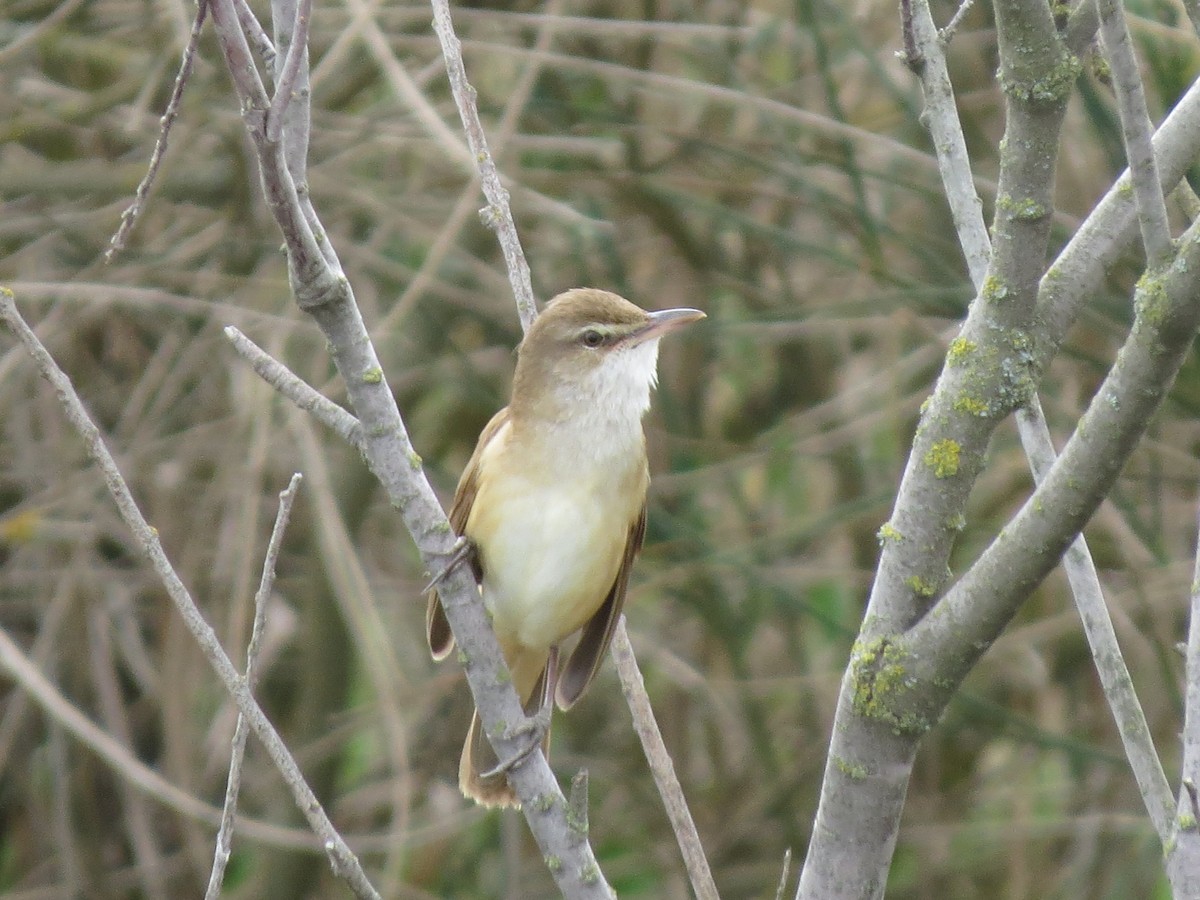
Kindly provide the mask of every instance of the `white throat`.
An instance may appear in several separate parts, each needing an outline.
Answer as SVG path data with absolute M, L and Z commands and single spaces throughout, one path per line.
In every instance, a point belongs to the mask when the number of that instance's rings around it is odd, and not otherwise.
M 613 350 L 583 378 L 559 382 L 555 388 L 555 406 L 560 413 L 554 421 L 547 423 L 557 446 L 574 443 L 574 456 L 581 461 L 601 461 L 625 454 L 644 442 L 641 421 L 650 406 L 650 394 L 657 381 L 658 339 L 653 339 L 635 346 Z

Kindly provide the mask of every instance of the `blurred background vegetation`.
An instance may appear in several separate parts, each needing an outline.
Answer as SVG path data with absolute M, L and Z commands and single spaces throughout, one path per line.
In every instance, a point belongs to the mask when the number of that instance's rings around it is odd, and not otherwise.
M 542 299 L 573 285 L 612 288 L 646 307 L 697 305 L 710 320 L 664 348 L 660 393 L 648 425 L 655 476 L 646 549 L 635 573 L 628 616 L 649 688 L 724 897 L 773 897 L 786 849 L 804 856 L 834 703 L 916 417 L 970 293 L 924 130 L 916 80 L 900 65 L 894 4 L 645 0 L 456 3 L 455 22 Z M 243 659 L 254 587 L 278 493 L 296 469 L 306 476 L 281 563 L 260 697 L 376 882 L 389 897 L 541 898 L 555 891 L 520 818 L 469 808 L 455 789 L 457 754 L 471 705 L 457 666 L 431 664 L 423 644 L 423 574 L 408 538 L 357 455 L 264 387 L 229 350 L 220 328 L 234 323 L 335 399 L 344 398 L 317 329 L 296 310 L 227 79 L 208 34 L 160 178 L 128 249 L 107 267 L 102 253 L 146 165 L 194 9 L 179 0 L 6 0 L 0 13 L 0 275 L 80 391 L 180 572 L 235 659 Z M 519 328 L 495 240 L 483 225 L 426 5 L 347 0 L 315 8 L 311 194 L 354 287 L 431 480 L 447 499 L 483 424 L 505 400 Z M 1126 768 L 1061 576 L 1052 576 L 980 667 L 920 753 L 888 893 L 899 898 L 1166 896 L 1158 844 Z M 220 807 L 233 711 L 136 550 L 52 396 L 21 351 L 0 342 L 0 624 L 79 708 L 172 784 Z M 0 895 L 14 898 L 199 896 L 211 862 L 213 827 L 137 791 L 5 680 L 0 683 Z M 1088 531 L 1146 712 L 1173 779 L 1181 706 L 1179 641 L 1194 554 L 1200 366 L 1188 363 L 1143 448 Z M 582 704 L 556 725 L 553 761 L 562 778 L 589 769 L 592 835 L 606 873 L 623 897 L 688 897 L 681 865 L 612 673 L 607 670 Z M 236 837 L 228 897 L 342 897 L 275 772 L 251 741 L 241 812 L 284 827 Z M 1043 400 L 1057 439 L 1067 435 L 1125 334 L 1137 259 L 1116 267 L 1044 383 Z M 1060 170 L 1056 242 L 1064 241 L 1123 165 L 1115 107 L 1104 83 L 1086 74 L 1071 106 Z M 960 107 L 988 210 L 1003 122 L 988 9 L 975 9 L 949 49 Z M 1146 0 L 1130 9 L 1156 117 L 1191 83 L 1200 59 L 1180 4 Z M 1027 469 L 1009 425 L 998 433 L 957 556 L 972 559 L 1030 490 Z

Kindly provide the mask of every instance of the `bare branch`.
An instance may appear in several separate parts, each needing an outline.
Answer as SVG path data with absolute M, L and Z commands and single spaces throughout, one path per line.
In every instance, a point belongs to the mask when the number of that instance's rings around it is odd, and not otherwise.
M 509 199 L 489 150 L 475 100 L 476 92 L 467 79 L 461 55 L 461 44 L 456 36 L 450 16 L 448 0 L 432 0 L 434 15 L 434 28 L 440 42 L 453 94 L 471 150 L 477 162 L 481 180 L 481 187 L 489 204 L 481 214 L 484 223 L 495 231 L 501 246 L 523 329 L 527 330 L 537 314 L 537 306 L 534 298 L 529 267 L 524 255 L 509 205 Z
M 1151 127 L 1142 83 L 1132 45 L 1121 0 L 1098 0 L 1101 33 L 1112 73 L 1123 137 L 1137 205 L 1139 225 L 1150 271 L 1158 270 L 1171 259 L 1173 251 L 1163 190 L 1158 175 L 1151 138 Z
M 363 443 L 361 425 L 354 416 L 321 394 L 264 351 L 234 326 L 226 326 L 224 332 L 238 354 L 249 363 L 258 375 L 299 408 L 308 412 L 336 433 L 352 446 L 362 449 Z
M 253 43 L 267 69 L 273 69 L 276 57 L 276 50 L 255 14 L 249 7 L 247 0 L 235 0 L 237 18 L 242 29 Z
M 0 289 L 0 319 L 10 328 L 32 357 L 41 375 L 53 386 L 70 423 L 84 441 L 88 455 L 99 467 L 120 513 L 159 577 L 189 630 L 212 667 L 256 732 L 291 790 L 298 806 L 325 847 L 335 873 L 344 878 L 358 897 L 378 898 L 378 894 L 370 884 L 357 859 L 330 821 L 319 801 L 304 779 L 294 758 L 251 694 L 222 648 L 215 633 L 205 620 L 165 554 L 155 529 L 144 519 L 120 471 L 68 379 L 18 312 L 11 292 Z
M 1169 788 L 1147 727 L 1145 717 L 1123 659 L 1103 597 L 1101 586 L 1085 539 L 1080 534 L 1066 554 L 1063 563 L 1105 691 L 1148 811 L 1164 844 L 1169 837 L 1171 795 Z M 926 60 L 922 81 L 927 103 L 925 115 L 934 138 L 945 190 L 953 211 L 956 207 L 955 223 L 976 288 L 981 288 L 986 268 L 991 246 L 978 202 L 971 189 L 970 165 L 940 46 L 934 47 L 930 39 L 933 27 L 926 3 L 919 3 L 915 30 L 923 44 L 921 51 Z M 1018 431 L 1036 481 L 1041 482 L 1056 457 L 1039 399 L 1035 395 L 1017 413 Z M 974 199 L 974 204 L 962 204 L 964 196 Z
M 632 717 L 633 723 L 684 859 L 693 890 L 698 900 L 718 900 L 719 896 L 700 839 L 654 715 L 626 628 L 625 617 L 621 615 L 612 636 L 611 652 Z
M 1060 345 L 1085 304 L 1094 298 L 1108 269 L 1125 250 L 1132 238 L 1136 209 L 1131 190 L 1130 174 L 1127 170 L 1098 203 L 1044 275 L 1039 288 L 1037 317 L 1042 326 L 1034 332 L 1033 362 L 1038 371 L 1043 370 Z M 1177 184 L 1200 151 L 1200 80 L 1196 80 L 1156 131 L 1153 140 L 1158 172 L 1163 189 L 1169 191 Z
M 949 108 L 941 110 L 936 141 L 949 140 L 951 152 L 942 152 L 938 165 L 955 176 L 956 224 L 974 258 L 967 261 L 980 288 L 922 415 L 889 522 L 879 531 L 883 548 L 860 634 L 842 684 L 818 810 L 797 897 L 817 899 L 874 895 L 886 879 L 918 741 L 944 708 L 893 708 L 890 700 L 909 686 L 917 693 L 917 680 L 876 695 L 874 685 L 881 672 L 908 671 L 908 659 L 894 653 L 895 636 L 919 625 L 948 580 L 948 559 L 970 494 L 997 423 L 1034 394 L 1026 346 L 1048 243 L 1059 132 L 1073 82 L 1074 62 L 1060 40 L 1048 6 L 1035 0 L 1015 0 L 995 5 L 1006 121 L 991 252 L 970 192 L 958 186 L 970 174 L 958 124 Z M 911 23 L 915 52 L 922 55 L 924 69 L 936 64 L 942 50 L 926 8 L 914 8 Z M 953 103 L 950 86 L 937 71 L 928 86 L 941 103 Z M 980 280 L 980 259 L 987 260 L 987 275 Z M 960 646 L 939 648 L 957 656 Z
M 921 649 L 917 671 L 952 689 L 1036 585 L 1046 576 L 1103 499 L 1146 427 L 1186 355 L 1200 322 L 1200 306 L 1193 301 L 1200 272 L 1200 226 L 1198 222 L 1181 239 L 1177 257 L 1160 276 L 1142 279 L 1135 299 L 1136 317 L 1132 331 L 1070 440 L 1042 482 L 1002 533 L 939 603 L 938 615 L 926 617 L 906 635 L 904 645 Z
M 41 707 L 48 719 L 93 752 L 125 780 L 146 795 L 181 815 L 217 828 L 221 818 L 221 811 L 184 791 L 138 759 L 125 747 L 89 719 L 51 684 L 30 657 L 24 653 L 6 632 L 0 628 L 0 669 Z M 318 841 L 309 830 L 285 828 L 244 817 L 237 824 L 238 834 L 268 846 L 286 849 L 315 851 L 319 849 Z
M 231 0 L 213 0 L 213 16 L 222 50 L 243 107 L 243 118 L 259 159 L 265 199 L 284 237 L 293 292 L 300 307 L 310 313 L 325 335 L 362 427 L 364 456 L 405 523 L 430 571 L 439 570 L 453 548 L 453 532 L 423 473 L 347 281 L 327 240 L 316 241 L 315 233 L 322 233 L 313 210 L 301 196 L 304 172 L 291 167 L 280 145 L 267 140 L 263 118 L 267 105 L 256 72 L 249 78 L 238 71 L 249 55 L 245 40 L 237 26 Z M 443 607 L 460 647 L 469 661 L 465 671 L 486 732 L 501 758 L 516 757 L 520 737 L 506 725 L 525 718 L 471 574 L 460 569 L 451 574 L 439 588 Z M 544 856 L 558 861 L 551 871 L 562 892 L 573 897 L 608 897 L 611 893 L 588 842 L 572 831 L 566 817 L 566 801 L 542 753 L 530 753 L 508 776 L 523 804 L 525 816 Z
M 208 10 L 208 0 L 198 0 L 197 11 L 167 107 L 161 119 L 161 129 L 151 157 L 147 172 L 136 189 L 134 202 L 122 213 L 120 226 L 110 240 L 110 244 L 104 255 L 106 263 L 111 263 L 116 254 L 123 250 L 127 239 L 135 224 L 156 177 L 166 151 L 171 129 L 177 116 L 184 89 L 192 71 L 203 24 Z
M 301 64 L 307 52 L 308 30 L 311 18 L 312 0 L 301 0 L 296 5 L 295 16 L 290 35 L 290 41 L 286 58 L 277 78 L 275 93 L 267 114 L 266 129 L 267 140 L 274 142 L 280 140 L 285 122 L 285 114 L 292 99 L 301 70 Z
M 1114 716 L 1128 759 L 1149 816 L 1161 841 L 1167 846 L 1171 835 L 1173 798 L 1132 680 L 1121 651 L 1091 554 L 1081 533 L 1072 543 L 1064 558 L 1064 566 L 1106 699 Z M 1050 435 L 1039 401 L 1035 397 L 1029 406 L 1017 412 L 1022 438 L 1036 483 L 1044 482 L 1056 458 Z
M 279 507 L 264 559 L 260 584 L 255 596 L 255 614 L 248 648 L 244 681 L 248 691 L 253 691 L 258 678 L 257 663 L 261 648 L 266 606 L 273 589 L 278 558 L 294 500 L 303 476 L 299 473 L 294 473 L 286 489 L 279 496 Z M 230 855 L 248 729 L 245 717 L 239 713 L 232 742 L 232 751 L 223 810 L 215 844 L 214 860 L 206 893 L 206 900 L 216 900 L 220 895 L 224 874 Z
M 983 217 L 982 203 L 975 188 L 975 182 L 941 42 L 926 0 L 911 0 L 910 21 L 903 28 L 912 35 L 913 51 L 922 58 L 923 64 L 919 71 L 925 102 L 923 120 L 928 128 L 937 157 L 938 169 L 970 277 L 977 290 L 982 285 L 991 257 L 991 243 Z

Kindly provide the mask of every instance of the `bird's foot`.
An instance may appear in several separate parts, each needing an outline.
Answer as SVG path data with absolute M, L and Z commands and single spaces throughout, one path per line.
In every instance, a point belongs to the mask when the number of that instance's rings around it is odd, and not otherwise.
M 550 728 L 553 704 L 543 704 L 536 713 L 528 716 L 506 733 L 506 739 L 518 741 L 519 745 L 515 752 L 500 761 L 492 768 L 480 774 L 482 779 L 508 773 L 532 754 L 542 743 Z
M 459 535 L 444 567 L 437 573 L 425 587 L 421 593 L 425 594 L 433 590 L 453 572 L 455 568 L 470 560 L 476 552 L 475 545 L 465 537 Z

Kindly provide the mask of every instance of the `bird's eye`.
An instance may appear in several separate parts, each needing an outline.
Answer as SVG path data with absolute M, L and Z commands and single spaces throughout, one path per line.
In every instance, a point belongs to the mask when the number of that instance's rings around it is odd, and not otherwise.
M 604 343 L 604 335 L 600 332 L 594 329 L 589 329 L 583 332 L 581 339 L 583 344 L 587 347 L 592 348 L 596 348 L 600 346 Z

